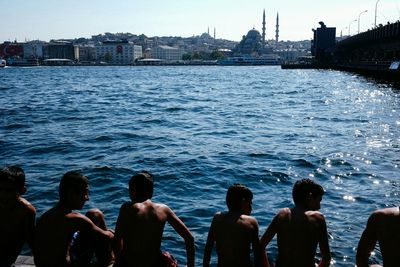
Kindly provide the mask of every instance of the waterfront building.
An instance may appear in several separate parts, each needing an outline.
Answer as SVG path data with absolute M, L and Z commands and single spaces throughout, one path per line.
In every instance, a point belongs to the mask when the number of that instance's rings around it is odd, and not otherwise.
M 261 36 L 260 32 L 253 28 L 253 29 L 248 32 L 246 36 L 243 36 L 243 38 L 239 44 L 235 47 L 234 51 L 238 54 L 251 55 L 251 54 L 255 55 L 270 54 L 273 52 L 271 47 L 266 45 L 267 46 L 263 46 L 262 36 Z
M 243 36 L 242 40 L 241 41 L 236 48 L 237 51 L 242 54 L 247 54 L 258 53 L 262 48 L 263 47 L 261 34 L 256 30 L 254 28 L 248 32 L 246 36 Z
M 313 29 L 314 35 L 311 48 L 312 54 L 318 62 L 326 62 L 330 60 L 332 56 L 333 51 L 336 44 L 336 27 L 327 27 L 323 22 L 319 22 L 321 28 Z
M 95 61 L 96 59 L 96 49 L 94 45 L 85 45 L 83 46 L 79 46 L 79 57 L 76 59 L 81 62 L 85 62 Z
M 95 47 L 96 51 L 96 59 L 100 61 L 104 61 L 111 64 L 125 65 L 134 64 L 136 60 L 143 57 L 142 46 L 136 45 L 126 40 L 121 41 L 105 41 Z
M 265 10 L 263 11 L 262 30 L 262 34 L 254 28 L 247 33 L 247 35 L 244 35 L 242 39 L 239 44 L 235 47 L 234 52 L 239 55 L 264 55 L 273 53 L 273 50 L 266 40 L 266 19 Z M 277 32 L 279 26 L 277 21 Z
M 275 50 L 275 53 L 278 54 L 282 62 L 288 63 L 290 62 L 294 62 L 298 61 L 299 58 L 302 58 L 307 56 L 311 56 L 310 52 L 305 49 L 292 49 L 288 48 L 290 49 L 285 49 Z
M 0 58 L 7 59 L 13 57 L 15 57 L 22 58 L 24 54 L 24 48 L 22 44 L 18 43 L 4 42 L 4 43 L 0 45 Z
M 32 42 L 23 43 L 23 57 L 26 59 L 43 59 L 44 56 L 43 51 L 45 44 L 45 42 L 39 41 L 30 41 Z
M 43 57 L 46 59 L 64 59 L 73 60 L 73 61 L 79 58 L 79 51 L 78 47 L 74 46 L 72 42 L 66 41 L 51 41 L 51 42 L 45 45 L 44 48 L 43 53 Z
M 184 53 L 183 49 L 178 48 L 164 45 L 159 46 L 155 47 L 152 50 L 152 58 L 155 59 L 161 59 L 167 61 L 175 61 L 182 60 L 182 57 Z

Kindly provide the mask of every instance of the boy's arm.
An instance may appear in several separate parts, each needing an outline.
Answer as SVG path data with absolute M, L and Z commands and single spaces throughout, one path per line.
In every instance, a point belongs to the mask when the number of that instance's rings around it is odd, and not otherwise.
M 27 240 L 26 240 L 31 249 L 32 249 L 33 241 L 33 234 L 35 226 L 36 211 L 34 207 L 31 205 L 29 205 L 28 208 L 28 213 L 26 217 L 24 228 L 25 233 L 26 237 Z
M 97 226 L 87 217 L 79 213 L 70 213 L 70 218 L 75 221 L 76 225 L 79 226 L 78 228 L 92 236 L 97 240 L 101 242 L 110 242 L 112 241 L 114 237 L 114 233 L 110 231 L 101 229 L 101 228 Z
M 326 223 L 324 216 L 320 213 L 320 224 L 321 228 L 319 239 L 319 244 L 320 252 L 322 257 L 321 261 L 318 266 L 319 267 L 328 267 L 330 264 L 331 256 L 328 238 L 328 235 Z
M 167 208 L 168 210 L 168 222 L 180 236 L 184 239 L 186 248 L 187 260 L 187 267 L 194 267 L 195 265 L 195 250 L 194 239 L 191 233 L 187 227 L 185 225 L 176 215 L 171 209 Z
M 213 219 L 209 230 L 207 239 L 204 251 L 203 260 L 203 267 L 209 267 L 211 258 L 211 253 L 214 245 L 215 239 L 215 216 Z
M 254 262 L 256 267 L 269 267 L 268 262 L 266 255 L 265 248 L 263 253 L 260 244 L 259 236 L 258 235 L 259 231 L 259 227 L 258 223 L 256 219 L 255 218 L 253 224 L 254 230 L 252 234 L 252 246 L 254 257 Z M 262 262 L 266 260 L 267 264 L 268 265 L 266 265 Z M 265 257 L 262 256 L 264 253 Z
M 118 257 L 119 259 L 122 249 L 123 243 L 123 239 L 122 235 L 123 231 L 123 225 L 126 220 L 125 211 L 124 205 L 122 205 L 120 209 L 116 224 L 115 232 L 114 237 L 113 248 L 115 255 L 116 260 L 118 263 Z
M 368 261 L 370 254 L 374 249 L 377 241 L 377 237 L 375 229 L 376 222 L 376 218 L 375 214 L 372 214 L 368 220 L 367 225 L 361 236 L 357 249 L 356 258 L 356 265 L 359 267 L 368 267 Z
M 270 224 L 260 240 L 261 259 L 261 263 L 263 267 L 269 267 L 269 262 L 266 250 L 266 248 L 269 243 L 274 237 L 277 232 L 279 222 L 277 221 L 279 220 L 278 213 L 274 218 Z

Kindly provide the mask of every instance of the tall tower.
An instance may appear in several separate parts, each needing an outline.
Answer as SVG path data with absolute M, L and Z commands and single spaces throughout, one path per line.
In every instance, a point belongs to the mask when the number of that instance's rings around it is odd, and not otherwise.
M 276 33 L 275 37 L 276 41 L 275 39 L 276 43 L 276 48 L 278 47 L 279 35 L 279 15 L 277 11 L 276 24 Z
M 264 8 L 263 15 L 262 31 L 262 44 L 264 48 L 266 44 L 266 38 L 265 40 L 266 34 L 266 21 L 265 10 Z
M 214 26 L 214 39 L 216 39 L 216 28 Z

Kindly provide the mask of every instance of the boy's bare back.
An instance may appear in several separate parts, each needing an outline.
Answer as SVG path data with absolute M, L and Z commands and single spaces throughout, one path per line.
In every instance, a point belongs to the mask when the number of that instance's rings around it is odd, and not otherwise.
M 276 267 L 290 267 L 294 266 L 315 267 L 315 252 L 318 244 L 320 244 L 321 252 L 324 251 L 329 250 L 328 243 L 328 238 L 325 220 L 323 215 L 317 211 L 307 211 L 297 208 L 285 208 L 278 212 L 268 229 L 267 232 L 271 233 L 275 232 L 277 234 L 278 250 L 278 258 L 276 262 Z
M 22 248 L 23 244 L 27 241 L 30 246 L 32 245 L 32 238 L 35 218 L 36 212 L 34 207 L 27 201 L 20 196 L 18 200 L 12 207 L 3 207 L 0 204 L 0 212 L 2 215 L 0 222 L 1 235 L 0 242 L 0 267 L 2 264 L 9 265 L 14 263 Z
M 35 223 L 36 210 L 28 201 L 20 196 L 26 192 L 25 181 L 25 174 L 22 168 L 15 166 L 7 166 L 0 170 L 0 212 L 1 216 L 0 223 L 0 266 L 11 266 L 17 258 L 25 242 L 26 241 L 32 249 L 33 232 Z
M 64 210 L 57 207 L 54 207 L 42 215 L 37 224 L 35 231 L 35 247 L 34 251 L 35 255 L 35 264 L 38 266 L 69 266 L 71 263 L 71 259 L 69 253 L 69 247 L 74 233 L 78 231 L 90 231 L 93 225 L 87 217 L 79 213 Z
M 87 217 L 79 213 L 72 211 L 82 209 L 83 205 L 89 198 L 89 186 L 87 177 L 77 172 L 72 171 L 64 174 L 60 181 L 59 190 L 59 202 L 52 208 L 43 214 L 38 221 L 34 233 L 34 241 L 33 252 L 35 265 L 38 267 L 66 267 L 72 265 L 71 250 L 71 245 L 74 233 L 79 232 L 90 237 L 92 246 L 96 249 L 109 247 L 114 236 L 112 232 L 102 229 L 97 226 Z M 111 251 L 102 250 L 104 253 L 98 257 L 99 264 L 106 266 L 112 261 L 112 255 Z
M 115 246 L 116 262 L 114 266 L 124 267 L 129 266 L 152 267 L 159 267 L 161 258 L 161 250 L 160 250 L 164 227 L 167 221 L 184 240 L 186 249 L 187 263 L 187 267 L 194 267 L 195 248 L 193 236 L 185 225 L 175 214 L 169 207 L 163 204 L 153 203 L 151 199 L 153 195 L 153 175 L 145 170 L 132 176 L 129 182 L 129 191 L 131 202 L 124 203 L 121 207 L 117 221 L 115 233 Z
M 357 266 L 361 267 L 368 266 L 368 259 L 371 253 L 374 249 L 377 241 L 378 241 L 382 255 L 383 261 L 383 266 L 399 266 L 399 261 L 398 257 L 400 252 L 399 248 L 400 240 L 400 214 L 399 207 L 394 207 L 392 208 L 388 208 L 375 211 L 370 217 L 368 221 L 367 226 L 362 235 L 357 250 Z
M 315 267 L 315 256 L 318 245 L 322 257 L 318 267 L 324 267 L 329 266 L 331 258 L 326 224 L 324 216 L 319 212 L 321 199 L 324 193 L 322 186 L 310 179 L 302 179 L 295 182 L 292 193 L 293 198 L 295 205 L 293 208 L 284 208 L 277 213 L 265 232 L 260 241 L 263 250 L 277 234 L 278 251 L 278 255 L 275 267 Z M 263 254 L 263 262 L 264 266 L 268 266 L 268 258 Z
M 171 210 L 166 205 L 154 203 L 149 200 L 139 203 L 126 203 L 122 205 L 117 223 L 116 234 L 119 236 L 123 236 L 123 244 L 124 248 L 121 252 L 121 260 L 128 266 L 153 266 L 160 255 L 161 239 L 165 224 L 171 214 Z
M 243 185 L 239 184 L 234 184 L 227 189 L 226 202 L 229 212 L 217 213 L 213 218 L 208 235 L 203 258 L 203 267 L 209 267 L 210 263 L 212 250 L 215 242 L 218 259 L 218 267 L 241 267 L 260 266 L 261 261 L 260 252 L 261 252 L 258 234 L 259 227 L 256 219 L 250 216 L 252 209 L 252 203 L 253 195 L 250 189 Z M 250 253 L 253 252 L 253 261 Z
M 218 213 L 214 216 L 209 233 L 209 238 L 208 245 L 211 240 L 215 240 L 218 257 L 218 267 L 233 267 L 237 266 L 244 267 L 253 266 L 251 258 L 251 248 L 259 250 L 258 241 L 259 243 L 258 234 L 258 224 L 256 219 L 250 216 L 238 213 L 233 214 L 228 212 L 226 213 Z M 209 265 L 206 259 L 207 264 L 202 265 L 207 266 Z

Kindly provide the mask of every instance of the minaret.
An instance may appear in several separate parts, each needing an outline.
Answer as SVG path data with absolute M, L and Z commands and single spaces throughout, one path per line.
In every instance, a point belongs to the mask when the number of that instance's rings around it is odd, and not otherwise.
M 266 44 L 265 36 L 266 38 L 266 23 L 265 10 L 264 8 L 263 14 L 262 33 L 262 42 L 264 48 Z
M 276 48 L 278 47 L 279 35 L 279 15 L 277 11 L 276 24 L 276 36 L 275 34 L 276 41 L 275 39 L 276 43 Z
M 216 39 L 216 28 L 214 26 L 214 39 Z

